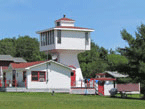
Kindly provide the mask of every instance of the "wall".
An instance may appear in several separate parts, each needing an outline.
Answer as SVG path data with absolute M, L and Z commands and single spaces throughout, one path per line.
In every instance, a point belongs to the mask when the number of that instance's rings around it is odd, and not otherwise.
M 25 87 L 25 81 L 23 81 L 23 71 L 19 70 L 17 71 L 18 75 L 16 73 L 16 78 L 18 85 L 18 87 Z
M 70 65 L 74 65 L 72 66 L 76 67 L 76 86 L 80 87 L 81 85 L 81 81 L 83 78 L 82 72 L 78 61 L 77 54 L 79 54 L 75 51 L 64 51 L 64 52 L 59 54 L 58 62 L 62 63 L 69 66 Z
M 46 45 L 48 46 L 44 45 L 46 46 L 41 46 L 41 43 L 40 46 L 40 51 L 46 51 L 55 49 L 59 49 L 66 50 L 64 49 L 71 50 L 90 50 L 90 41 L 91 43 L 90 37 L 90 33 L 88 34 L 89 38 L 89 43 L 87 44 L 85 44 L 85 32 L 75 31 L 66 31 L 62 30 L 61 33 L 61 44 L 58 44 L 57 41 L 57 32 L 55 29 L 54 34 L 54 43 L 56 44 Z
M 90 50 L 90 37 L 89 38 L 89 43 L 87 46 L 85 43 L 85 32 L 75 31 L 61 31 L 61 44 L 56 43 L 56 49 L 61 49 L 76 50 Z M 57 42 L 57 38 L 56 36 L 56 41 L 54 42 Z M 90 36 L 90 34 L 88 35 Z M 57 37 L 57 34 L 56 35 Z
M 54 63 L 50 63 L 52 64 L 48 66 L 48 68 L 47 70 L 47 65 L 45 64 L 32 68 L 31 69 L 27 71 L 28 77 L 27 81 L 28 89 L 35 88 L 39 89 L 40 88 L 58 89 L 70 89 L 70 82 L 71 84 L 70 77 L 70 70 L 66 68 L 61 66 Z M 47 75 L 46 80 L 48 77 L 48 83 L 47 81 L 41 82 L 37 81 L 39 82 L 31 81 L 31 71 L 44 71 L 49 73 L 46 73 L 46 77 Z
M 105 96 L 109 96 L 110 95 L 109 90 L 110 90 L 115 87 L 114 86 L 114 85 L 112 81 L 108 81 L 106 82 L 105 80 L 104 89 L 104 94 Z
M 74 26 L 74 22 L 69 22 L 61 21 L 60 26 Z

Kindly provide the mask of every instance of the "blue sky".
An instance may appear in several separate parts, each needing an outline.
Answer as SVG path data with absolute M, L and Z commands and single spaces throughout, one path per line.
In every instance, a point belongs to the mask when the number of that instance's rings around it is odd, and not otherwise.
M 39 38 L 39 36 L 40 35 L 36 34 L 36 31 L 49 28 L 54 26 L 54 21 L 60 18 L 66 13 L 66 17 L 76 20 L 75 26 L 77 26 L 91 28 L 95 29 L 95 30 L 91 35 L 92 40 L 97 44 L 104 47 L 108 49 L 112 48 L 113 50 L 117 48 L 118 47 L 123 47 L 127 45 L 128 44 L 124 41 L 123 41 L 121 37 L 120 32 L 123 28 L 127 29 L 127 31 L 134 35 L 134 33 L 136 29 L 141 23 L 145 23 L 145 0 L 0 0 L 0 39 L 7 38 L 18 37 L 19 35 L 23 36 L 24 35 L 28 35 L 32 37 Z

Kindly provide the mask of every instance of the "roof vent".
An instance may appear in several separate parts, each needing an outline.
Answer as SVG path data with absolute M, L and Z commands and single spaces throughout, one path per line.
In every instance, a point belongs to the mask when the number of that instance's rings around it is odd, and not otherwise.
M 64 18 L 67 16 L 64 14 L 63 17 Z

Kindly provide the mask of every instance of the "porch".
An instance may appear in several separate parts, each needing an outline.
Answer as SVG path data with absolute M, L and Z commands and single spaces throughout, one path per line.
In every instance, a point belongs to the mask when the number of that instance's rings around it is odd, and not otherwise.
M 19 82 L 18 80 L 3 80 L 5 81 L 0 80 L 0 88 L 26 88 L 27 86 L 26 80 L 24 81 Z

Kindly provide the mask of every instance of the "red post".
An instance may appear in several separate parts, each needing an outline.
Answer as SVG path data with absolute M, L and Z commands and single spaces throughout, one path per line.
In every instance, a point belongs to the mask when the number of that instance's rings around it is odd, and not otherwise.
M 26 87 L 26 78 L 25 80 L 25 89 Z
M 2 87 L 2 84 L 0 79 L 0 87 Z
M 17 83 L 16 82 L 18 81 L 14 80 L 15 82 L 15 88 L 16 86 Z
M 7 81 L 6 79 L 5 82 L 5 88 L 7 87 L 7 83 L 6 85 Z

